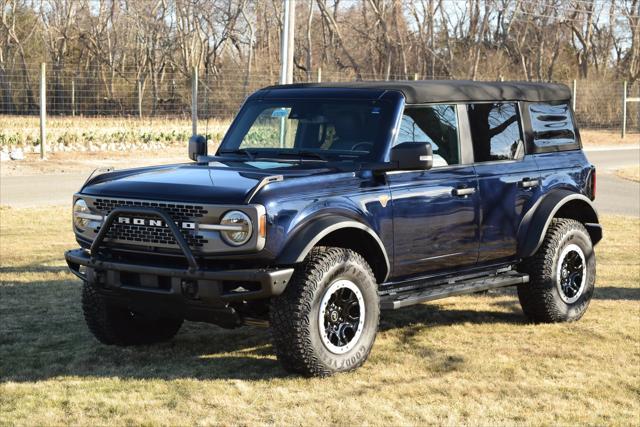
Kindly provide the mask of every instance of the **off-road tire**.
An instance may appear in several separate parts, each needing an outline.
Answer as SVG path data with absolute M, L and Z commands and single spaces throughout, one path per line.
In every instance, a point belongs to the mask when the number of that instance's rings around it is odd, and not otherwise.
M 278 358 L 283 367 L 288 371 L 309 376 L 327 376 L 335 373 L 350 371 L 360 367 L 366 360 L 374 343 L 378 327 L 380 310 L 376 279 L 368 263 L 357 253 L 347 249 L 331 247 L 318 247 L 313 249 L 302 263 L 298 265 L 284 293 L 272 299 L 270 310 L 270 322 L 274 347 Z M 335 354 L 326 347 L 321 338 L 319 321 L 320 307 L 323 296 L 330 286 L 338 280 L 351 280 L 362 294 L 365 310 L 363 330 L 352 349 L 343 354 Z
M 82 305 L 85 321 L 91 333 L 103 344 L 123 346 L 149 344 L 170 340 L 179 331 L 184 319 L 164 317 L 150 317 L 139 314 L 133 313 L 127 309 L 115 305 L 99 294 L 95 287 L 88 282 L 84 282 L 82 293 Z
M 518 286 L 518 295 L 524 314 L 532 321 L 538 323 L 569 322 L 578 320 L 583 316 L 591 300 L 594 290 L 596 271 L 596 261 L 592 243 L 589 235 L 583 224 L 573 219 L 556 218 L 552 220 L 541 246 L 533 256 L 523 261 L 520 270 L 529 274 L 530 282 Z M 581 294 L 576 301 L 569 303 L 565 302 L 561 296 L 558 284 L 558 265 L 560 254 L 570 244 L 576 244 L 582 251 L 586 259 L 586 277 Z

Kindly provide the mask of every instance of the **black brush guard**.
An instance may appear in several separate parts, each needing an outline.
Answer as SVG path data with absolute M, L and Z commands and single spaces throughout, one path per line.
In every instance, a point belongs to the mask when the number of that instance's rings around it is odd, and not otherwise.
M 112 210 L 107 216 L 88 252 L 82 248 L 65 252 L 65 258 L 71 272 L 83 280 L 97 284 L 107 289 L 132 291 L 150 294 L 166 294 L 213 301 L 230 301 L 259 299 L 282 294 L 293 273 L 293 268 L 218 270 L 204 269 L 200 267 L 187 242 L 178 227 L 167 213 L 159 209 L 144 207 L 120 207 Z M 163 220 L 169 229 L 188 264 L 188 268 L 174 268 L 151 264 L 138 264 L 113 261 L 103 258 L 100 253 L 105 239 L 115 220 L 122 214 L 155 216 Z M 147 283 L 158 282 L 160 278 L 168 278 L 168 286 L 161 288 L 157 286 L 133 286 L 121 278 L 128 275 L 120 273 L 131 273 L 145 278 Z M 81 271 L 81 266 L 87 267 L 85 272 Z

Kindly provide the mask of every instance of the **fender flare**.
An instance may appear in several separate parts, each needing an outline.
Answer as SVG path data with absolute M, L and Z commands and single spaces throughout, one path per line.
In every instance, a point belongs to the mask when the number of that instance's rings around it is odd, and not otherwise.
M 325 237 L 338 230 L 353 229 L 363 231 L 373 238 L 377 244 L 379 250 L 383 255 L 386 266 L 386 272 L 384 280 L 386 280 L 391 270 L 390 261 L 382 241 L 375 231 L 368 226 L 360 222 L 340 216 L 328 216 L 316 220 L 312 220 L 291 236 L 281 253 L 277 257 L 276 262 L 280 265 L 290 265 L 302 262 L 313 247 Z
M 597 211 L 592 201 L 584 195 L 565 189 L 560 189 L 551 192 L 539 199 L 524 217 L 518 230 L 518 256 L 524 258 L 532 256 L 538 249 L 542 243 L 552 219 L 562 210 L 566 210 L 569 217 L 580 221 L 585 225 L 594 245 L 602 239 L 602 229 L 599 223 Z

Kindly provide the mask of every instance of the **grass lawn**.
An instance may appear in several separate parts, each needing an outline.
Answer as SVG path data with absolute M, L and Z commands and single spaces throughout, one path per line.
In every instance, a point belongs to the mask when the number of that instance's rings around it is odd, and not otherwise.
M 80 312 L 80 282 L 68 272 L 61 257 L 64 250 L 73 247 L 69 208 L 22 210 L 0 209 L 0 425 L 105 424 L 361 424 L 536 425 L 602 424 L 639 425 L 640 417 L 640 220 L 622 217 L 604 218 L 605 239 L 598 247 L 598 277 L 595 297 L 583 320 L 572 324 L 536 325 L 526 323 L 513 290 L 449 299 L 383 314 L 381 329 L 369 361 L 359 371 L 326 379 L 309 379 L 288 375 L 277 363 L 266 330 L 246 327 L 231 332 L 205 324 L 187 323 L 174 340 L 166 344 L 135 348 L 118 348 L 99 345 L 86 329 Z

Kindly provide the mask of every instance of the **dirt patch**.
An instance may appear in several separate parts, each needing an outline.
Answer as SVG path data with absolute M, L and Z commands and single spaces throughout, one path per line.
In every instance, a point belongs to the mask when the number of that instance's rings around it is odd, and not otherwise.
M 636 166 L 626 168 L 616 171 L 616 174 L 621 178 L 636 182 L 640 182 L 640 165 L 636 165 Z

